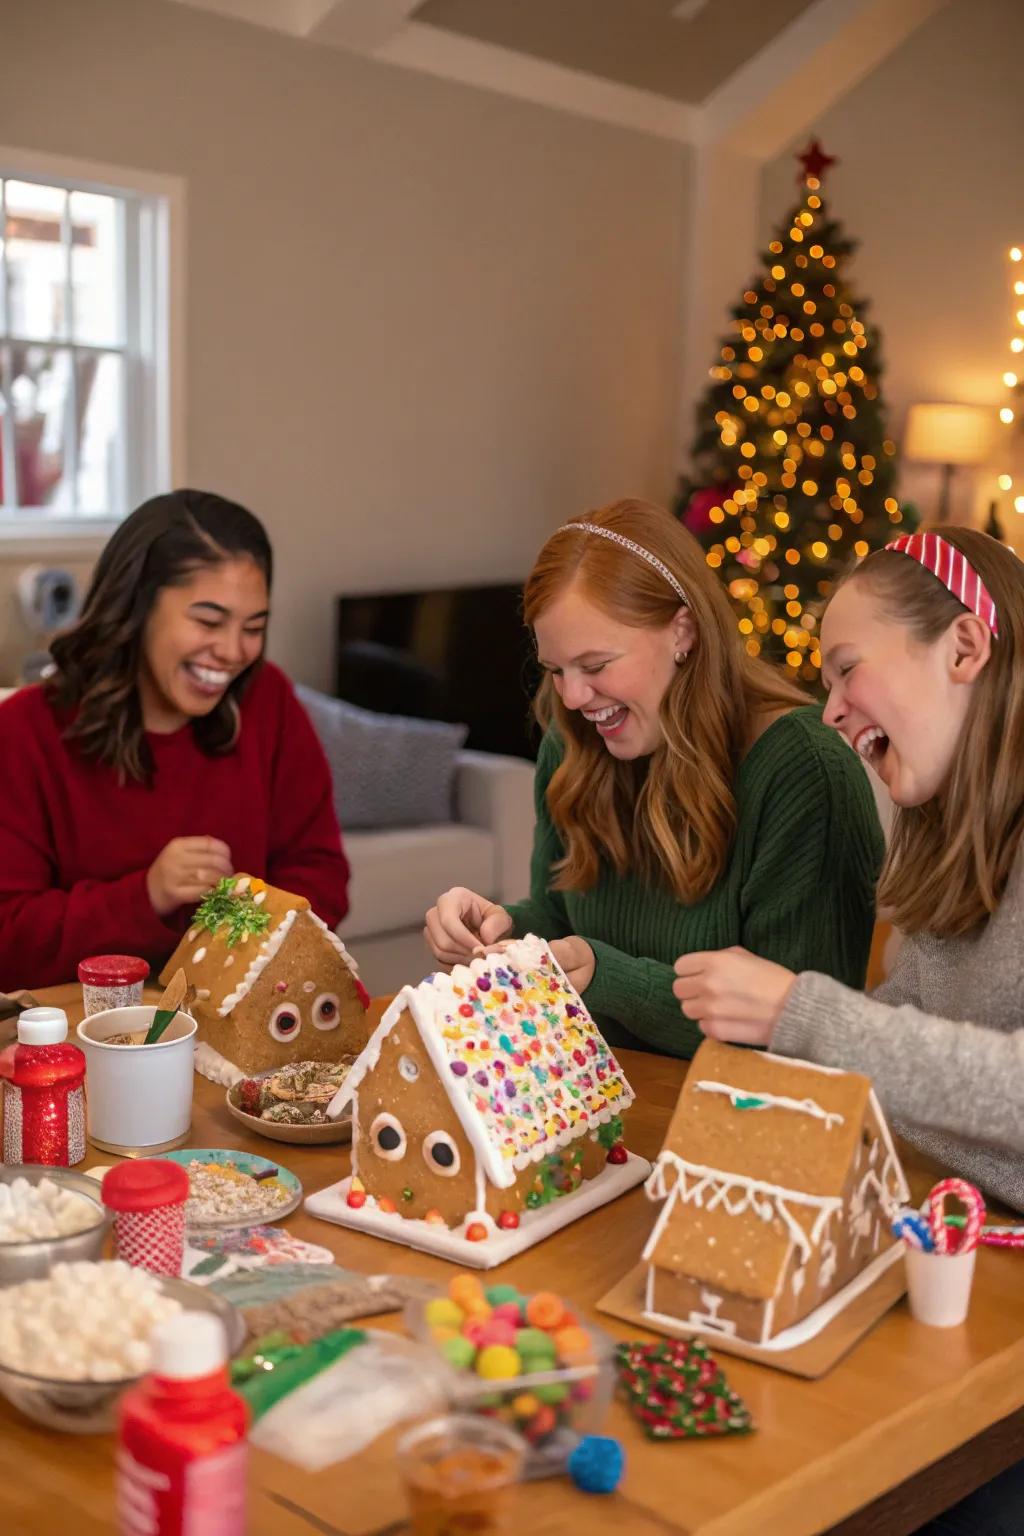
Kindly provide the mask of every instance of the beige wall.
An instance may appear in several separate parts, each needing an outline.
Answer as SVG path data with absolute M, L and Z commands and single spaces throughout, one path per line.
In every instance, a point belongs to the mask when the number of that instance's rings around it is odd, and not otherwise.
M 299 42 L 158 0 L 0 0 L 0 139 L 2 143 L 184 176 L 187 180 L 187 479 L 244 500 L 266 520 L 279 558 L 271 652 L 298 678 L 323 686 L 329 678 L 334 592 L 521 577 L 545 532 L 564 516 L 628 492 L 664 498 L 671 492 L 682 232 L 689 165 L 681 147 Z M 0 677 L 23 645 L 13 616 L 12 565 L 0 552 Z
M 914 401 L 945 400 L 997 405 L 1006 403 L 1000 375 L 1012 362 L 1008 347 L 1012 317 L 1006 253 L 1011 244 L 1024 242 L 1024 99 L 1019 78 L 1024 51 L 1024 5 L 1018 0 L 951 0 L 873 73 L 824 115 L 815 127 L 826 149 L 842 159 L 825 183 L 832 210 L 861 245 L 852 265 L 858 292 L 871 299 L 873 319 L 882 327 L 892 428 L 901 433 L 907 408 Z M 795 197 L 793 147 L 765 170 L 762 187 L 762 235 L 766 240 Z M 995 491 L 996 463 L 986 472 L 957 475 L 954 519 L 982 515 Z M 906 465 L 901 489 L 932 516 L 940 471 Z M 1003 519 L 1018 548 L 1024 548 L 1024 521 L 1002 496 Z

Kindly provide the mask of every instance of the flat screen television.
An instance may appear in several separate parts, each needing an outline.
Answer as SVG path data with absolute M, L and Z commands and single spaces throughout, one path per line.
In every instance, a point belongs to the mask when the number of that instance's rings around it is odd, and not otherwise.
M 540 737 L 529 708 L 539 677 L 532 639 L 521 618 L 521 586 L 505 585 L 338 597 L 336 619 L 336 696 L 378 712 L 466 723 L 469 727 L 467 747 L 533 758 Z

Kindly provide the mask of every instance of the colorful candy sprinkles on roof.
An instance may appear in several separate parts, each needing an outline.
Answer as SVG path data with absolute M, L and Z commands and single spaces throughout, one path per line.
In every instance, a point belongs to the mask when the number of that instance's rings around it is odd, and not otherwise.
M 446 1084 L 451 1102 L 493 1185 L 506 1188 L 513 1184 L 518 1171 L 626 1111 L 634 1097 L 618 1063 L 581 1000 L 556 963 L 546 942 L 531 935 L 465 967 L 455 967 L 450 976 L 440 972 L 399 994 L 363 1055 L 350 1072 L 347 1086 L 353 1088 L 377 1058 L 384 1039 L 406 1008 L 412 1014 L 437 1073 Z

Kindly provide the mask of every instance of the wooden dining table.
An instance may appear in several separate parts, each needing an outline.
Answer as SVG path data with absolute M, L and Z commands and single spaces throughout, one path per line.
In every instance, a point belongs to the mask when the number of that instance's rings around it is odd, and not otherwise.
M 565 1532 L 655 1536 L 904 1536 L 1024 1455 L 1024 1252 L 980 1250 L 970 1314 L 963 1326 L 939 1331 L 915 1322 L 902 1300 L 822 1379 L 808 1380 L 720 1353 L 728 1383 L 752 1410 L 755 1433 L 708 1440 L 649 1442 L 621 1404 L 612 1404 L 605 1430 L 625 1448 L 625 1474 L 618 1490 L 608 1497 L 582 1494 L 564 1477 L 520 1486 L 515 1527 L 536 1536 Z M 115 1530 L 112 1438 L 55 1434 L 28 1421 L 0 1400 L 0 1531 L 6 1536 L 108 1536 Z M 395 1536 L 407 1529 L 391 1434 L 326 1470 L 311 1474 L 265 1450 L 252 1450 L 248 1531 L 254 1536 Z M 595 1311 L 595 1303 L 637 1260 L 656 1212 L 638 1187 L 489 1274 L 529 1292 L 547 1288 L 569 1298 L 580 1314 L 618 1338 L 643 1337 L 642 1331 Z M 334 1182 L 350 1171 L 348 1147 L 283 1145 L 253 1136 L 227 1111 L 224 1089 L 196 1076 L 190 1146 L 241 1149 L 271 1157 L 299 1177 L 307 1194 Z M 288 1232 L 331 1249 L 338 1264 L 349 1270 L 426 1277 L 443 1285 L 454 1271 L 445 1261 L 319 1220 L 300 1208 L 284 1220 Z M 622 1052 L 623 1065 L 637 1097 L 628 1119 L 628 1142 L 633 1151 L 656 1158 L 688 1064 L 659 1056 Z M 902 1146 L 901 1153 L 915 1199 L 943 1172 Z M 80 988 L 69 986 L 36 993 L 37 1000 L 64 1006 L 73 1025 L 81 1018 Z M 83 1168 L 117 1160 L 90 1148 Z M 373 1326 L 401 1326 L 395 1317 L 374 1320 Z

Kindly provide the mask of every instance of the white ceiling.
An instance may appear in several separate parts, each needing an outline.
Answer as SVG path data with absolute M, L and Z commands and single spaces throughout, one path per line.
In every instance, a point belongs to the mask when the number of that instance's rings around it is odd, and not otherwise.
M 813 0 L 665 0 L 422 0 L 414 14 L 417 22 L 678 101 L 699 104 L 806 9 Z
M 947 0 L 145 0 L 190 6 L 306 40 L 311 46 L 329 46 L 572 113 L 700 147 L 742 135 L 744 152 L 763 162 L 774 154 Z

